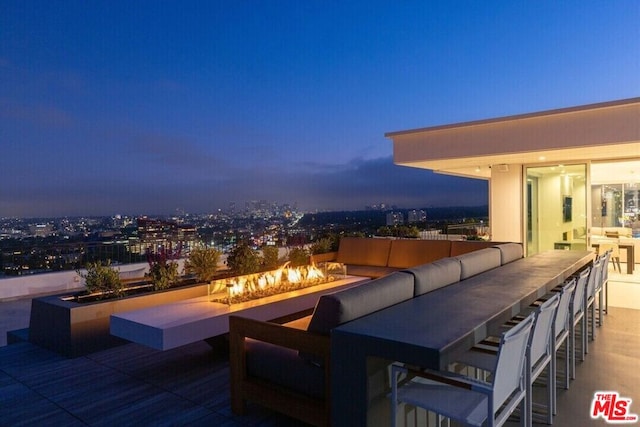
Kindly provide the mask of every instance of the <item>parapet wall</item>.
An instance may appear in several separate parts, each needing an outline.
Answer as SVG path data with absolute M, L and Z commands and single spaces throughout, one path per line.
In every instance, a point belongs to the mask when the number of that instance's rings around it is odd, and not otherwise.
M 63 271 L 60 272 L 36 274 L 0 279 L 0 301 L 10 300 L 68 291 L 76 291 L 84 289 L 84 280 L 77 275 L 76 271 Z M 148 263 L 143 263 L 127 264 L 116 267 L 122 272 L 140 269 L 142 267 L 148 267 Z M 183 263 L 180 259 L 180 269 L 183 269 Z

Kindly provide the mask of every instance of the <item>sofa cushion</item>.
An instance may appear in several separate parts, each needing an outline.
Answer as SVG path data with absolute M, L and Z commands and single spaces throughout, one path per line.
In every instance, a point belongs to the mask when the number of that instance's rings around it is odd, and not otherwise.
M 506 242 L 496 242 L 480 240 L 457 240 L 455 241 L 451 241 L 451 247 L 450 256 L 453 257 L 461 255 L 467 253 L 479 250 L 486 248 L 492 247 L 498 244 L 504 243 Z
M 468 253 L 455 257 L 461 263 L 461 280 L 462 280 L 500 266 L 501 264 L 501 253 L 496 247 L 491 247 Z
M 337 261 L 346 264 L 377 266 L 386 266 L 387 264 L 391 243 L 391 239 L 357 238 L 359 237 L 341 237 L 338 253 Z
M 504 244 L 496 245 L 495 248 L 499 249 L 501 256 L 501 265 L 503 265 L 521 258 L 523 257 L 523 248 L 521 244 L 517 243 L 506 243 Z
M 414 275 L 404 272 L 395 272 L 389 275 L 379 278 L 355 287 L 329 294 L 322 295 L 318 300 L 307 331 L 328 335 L 331 330 L 339 325 L 393 305 L 412 298 L 414 294 Z
M 451 242 L 447 240 L 398 239 L 391 241 L 391 245 L 387 267 L 400 268 L 409 268 L 428 263 L 450 256 Z
M 247 338 L 245 342 L 247 374 L 315 398 L 324 398 L 324 367 L 317 366 L 304 358 L 299 357 L 297 350 L 287 348 Z
M 460 281 L 461 273 L 461 265 L 459 259 L 449 258 L 445 258 L 433 262 L 415 267 L 404 271 L 411 273 L 414 277 L 415 283 L 414 296 L 421 295 L 431 291 Z

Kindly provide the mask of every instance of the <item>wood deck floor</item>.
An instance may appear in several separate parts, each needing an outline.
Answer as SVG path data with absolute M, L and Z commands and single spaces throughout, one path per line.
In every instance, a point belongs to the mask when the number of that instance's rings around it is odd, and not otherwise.
M 188 426 L 297 426 L 302 424 L 256 406 L 249 406 L 248 416 L 234 417 L 230 410 L 228 381 L 229 377 L 227 356 L 221 351 L 212 349 L 205 341 L 165 352 L 153 350 L 137 344 L 129 344 L 81 357 L 70 359 L 28 343 L 13 344 L 0 348 L 0 425 L 15 426 L 21 425 L 108 426 L 119 425 Z
M 301 426 L 298 422 L 250 403 L 246 416 L 234 416 L 230 410 L 228 382 L 229 378 L 227 355 L 219 349 L 213 349 L 205 341 L 163 352 L 132 343 L 71 360 L 26 342 L 0 347 L 0 425 L 15 426 L 63 425 L 68 426 L 111 426 L 115 425 L 156 426 Z M 577 377 L 568 391 L 559 390 L 559 413 L 553 425 L 605 425 L 604 421 L 592 421 L 587 413 L 595 390 L 613 390 L 633 399 L 632 413 L 640 412 L 640 310 L 611 307 L 604 326 L 598 329 L 597 340 L 591 344 L 586 361 L 578 364 Z
M 79 426 L 126 425 L 145 426 L 302 426 L 299 422 L 249 403 L 246 416 L 235 416 L 231 413 L 229 398 L 229 373 L 227 354 L 219 348 L 214 349 L 204 341 L 163 352 L 132 343 L 74 359 L 70 359 L 25 342 L 0 347 L 0 426 L 38 426 L 42 425 Z M 591 421 L 588 411 L 594 392 L 598 390 L 613 390 L 633 400 L 631 411 L 640 415 L 640 309 L 610 307 L 604 326 L 598 329 L 597 340 L 591 344 L 586 361 L 578 364 L 577 377 L 568 391 L 559 390 L 559 414 L 554 420 L 555 426 L 594 425 L 607 425 L 603 420 Z M 640 281 L 620 282 L 612 289 L 612 296 L 624 296 L 625 302 L 634 308 L 640 306 Z

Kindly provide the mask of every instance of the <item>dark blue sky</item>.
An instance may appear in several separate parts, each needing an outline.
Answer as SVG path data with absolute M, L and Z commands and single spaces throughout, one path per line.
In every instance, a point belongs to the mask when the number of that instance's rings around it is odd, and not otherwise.
M 303 209 L 357 209 L 380 201 L 405 207 L 487 204 L 487 182 L 458 179 L 393 165 L 391 141 L 383 137 L 385 132 L 530 112 L 639 96 L 640 90 L 640 4 L 637 0 L 579 1 L 305 1 L 33 1 L 3 0 L 0 4 L 0 216 L 172 213 L 177 207 L 190 212 L 207 212 L 255 198 L 296 203 Z

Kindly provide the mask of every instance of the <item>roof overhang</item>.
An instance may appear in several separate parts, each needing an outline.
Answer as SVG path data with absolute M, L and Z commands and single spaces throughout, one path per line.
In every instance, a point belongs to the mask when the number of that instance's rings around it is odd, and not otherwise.
M 640 97 L 623 100 L 500 118 L 388 133 L 384 135 L 393 140 L 394 164 L 429 169 L 441 173 L 483 179 L 490 179 L 490 168 L 499 165 L 579 162 L 584 161 L 635 159 L 640 158 Z

